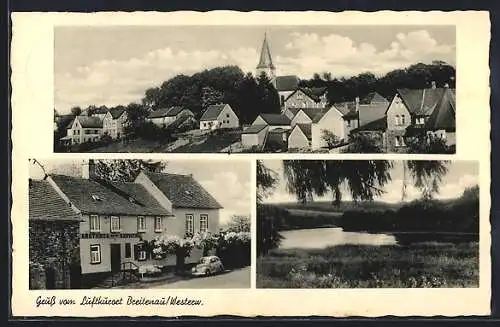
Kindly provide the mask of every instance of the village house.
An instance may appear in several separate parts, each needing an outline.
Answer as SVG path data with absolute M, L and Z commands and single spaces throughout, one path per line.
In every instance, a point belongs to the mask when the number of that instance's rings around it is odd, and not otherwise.
M 311 124 L 303 124 L 299 123 L 294 125 L 288 137 L 288 149 L 310 149 L 312 140 Z
M 94 117 L 84 116 L 80 115 L 75 117 L 75 118 L 67 130 L 67 137 L 63 138 L 64 139 L 70 140 L 71 144 L 78 144 L 86 142 L 91 142 L 98 141 L 102 135 L 103 129 L 103 121 L 98 117 Z
M 431 88 L 421 89 L 398 89 L 396 93 L 382 114 L 383 105 L 373 105 L 372 110 L 359 111 L 359 127 L 352 130 L 350 134 L 361 134 L 366 135 L 375 140 L 382 149 L 388 152 L 407 152 L 407 138 L 416 132 L 420 132 L 433 131 L 443 137 L 448 145 L 453 145 L 455 141 L 454 131 L 455 125 L 455 98 L 452 90 L 446 84 L 444 88 L 436 88 L 434 81 Z M 441 131 L 448 130 L 451 132 L 448 139 L 447 134 Z M 440 118 L 437 117 L 446 117 L 446 119 Z M 429 120 L 432 115 L 433 119 Z
M 454 90 L 446 90 L 440 102 L 428 119 L 425 127 L 428 133 L 429 134 L 440 138 L 444 140 L 446 145 L 452 147 L 456 145 L 456 127 L 455 116 L 456 112 L 455 105 L 455 97 Z
M 188 109 L 178 106 L 173 107 L 159 109 L 150 113 L 146 120 L 147 121 L 151 122 L 160 127 L 165 127 L 169 125 L 175 121 L 183 117 L 188 116 L 194 117 L 193 112 Z
M 344 115 L 348 111 L 340 111 L 343 109 L 333 106 L 324 109 L 317 115 L 316 115 L 312 121 L 311 128 L 311 146 L 313 150 L 324 148 L 328 146 L 328 144 L 324 138 L 324 131 L 328 131 L 337 136 L 339 142 L 346 139 L 347 136 L 345 128 Z
M 298 89 L 300 80 L 297 76 L 293 75 L 288 75 L 284 76 L 275 76 L 275 87 L 278 93 L 280 101 L 280 106 L 283 107 L 285 103 L 285 99 L 287 99 L 294 91 Z
M 81 217 L 72 210 L 63 199 L 51 186 L 47 180 L 29 180 L 29 289 L 64 289 L 75 288 L 79 286 L 80 272 L 79 229 Z
M 192 176 L 141 172 L 134 182 L 105 182 L 96 177 L 94 162 L 90 160 L 82 165 L 82 176 L 78 177 L 52 174 L 47 177 L 45 187 L 57 195 L 64 207 L 70 209 L 68 218 L 80 220 L 76 237 L 79 250 L 79 259 L 83 284 L 88 285 L 105 279 L 113 274 L 147 265 L 166 266 L 175 265 L 175 255 L 170 255 L 163 259 L 154 258 L 143 241 L 150 241 L 158 237 L 169 235 L 176 235 L 180 237 L 198 232 L 218 232 L 221 206 Z M 202 254 L 202 250 L 194 249 L 186 261 L 189 263 L 198 261 Z
M 119 138 L 123 135 L 124 131 L 124 127 L 127 120 L 127 113 L 125 108 L 113 108 L 109 109 L 103 119 L 103 134 L 109 135 L 111 138 L 115 139 Z
M 81 113 L 81 115 L 85 115 L 93 117 L 97 117 L 101 120 L 103 120 L 109 111 L 109 110 L 107 107 L 103 106 L 99 107 L 92 107 L 87 109 Z
M 214 105 L 210 105 L 203 114 L 200 119 L 200 130 L 212 130 L 224 128 L 236 128 L 240 126 L 238 117 L 233 110 L 229 104 L 218 104 Z
M 269 127 L 269 130 L 278 129 L 282 129 L 287 130 L 291 129 L 291 119 L 286 116 L 282 114 L 274 114 L 264 113 L 258 115 L 252 124 L 253 125 L 265 125 Z
M 285 98 L 282 110 L 284 112 L 289 108 L 325 108 L 327 105 L 326 92 L 326 88 L 301 88 L 299 87 L 289 95 Z
M 259 125 L 252 125 L 244 129 L 241 135 L 242 146 L 246 148 L 250 148 L 256 146 L 261 146 L 263 145 L 269 130 L 269 126 L 265 124 Z

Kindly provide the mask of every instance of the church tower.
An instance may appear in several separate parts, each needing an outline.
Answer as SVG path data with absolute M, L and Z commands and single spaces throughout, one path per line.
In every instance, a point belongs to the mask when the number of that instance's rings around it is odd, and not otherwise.
M 272 61 L 272 59 L 267 38 L 267 32 L 264 36 L 259 62 L 256 68 L 256 77 L 260 76 L 263 71 L 271 80 L 274 85 L 275 81 L 275 67 Z

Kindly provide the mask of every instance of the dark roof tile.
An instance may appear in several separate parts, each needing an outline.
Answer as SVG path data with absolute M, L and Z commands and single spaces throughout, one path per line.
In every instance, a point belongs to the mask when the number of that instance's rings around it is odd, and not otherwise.
M 61 196 L 54 189 L 47 180 L 30 180 L 29 195 L 29 220 L 42 220 L 65 221 L 81 221 L 81 217 L 70 208 L 69 204 L 65 202 Z
M 188 208 L 219 209 L 223 208 L 222 207 L 219 202 L 207 191 L 190 175 L 182 175 L 163 173 L 158 173 L 144 172 L 149 178 L 165 195 L 172 203 L 173 207 Z
M 259 115 L 267 124 L 272 126 L 281 125 L 288 125 L 292 122 L 291 121 L 288 117 L 282 114 L 274 114 L 264 113 Z
M 287 76 L 280 76 L 276 77 L 276 88 L 278 92 L 289 91 L 293 91 L 297 89 L 300 81 L 298 77 L 294 75 L 289 75 Z
M 110 215 L 110 214 L 123 215 L 172 215 L 168 211 L 159 204 L 139 185 L 131 185 L 107 183 L 101 182 L 63 175 L 51 175 L 51 177 L 56 184 L 75 206 L 84 213 Z
M 226 104 L 219 104 L 215 105 L 210 105 L 203 114 L 200 119 L 202 121 L 208 121 L 217 120 L 218 117 L 224 108 Z

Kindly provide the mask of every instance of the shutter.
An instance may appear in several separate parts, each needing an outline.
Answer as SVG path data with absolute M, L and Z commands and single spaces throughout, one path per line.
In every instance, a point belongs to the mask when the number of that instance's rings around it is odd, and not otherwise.
M 139 255 L 138 256 L 139 248 L 137 244 L 135 244 L 134 247 L 134 260 L 137 261 L 138 261 Z

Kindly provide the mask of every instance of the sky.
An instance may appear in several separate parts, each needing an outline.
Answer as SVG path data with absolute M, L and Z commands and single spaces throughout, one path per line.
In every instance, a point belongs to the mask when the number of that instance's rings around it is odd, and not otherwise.
M 224 207 L 220 214 L 221 224 L 227 222 L 234 214 L 250 216 L 251 210 L 251 188 L 250 179 L 251 163 L 247 161 L 229 160 L 172 160 L 167 162 L 166 172 L 177 174 L 193 174 L 193 177 Z M 81 166 L 82 160 L 46 160 L 38 159 L 48 174 L 53 173 L 65 174 L 73 176 L 81 176 Z M 30 176 L 34 179 L 41 179 L 44 175 L 42 170 L 37 164 L 30 163 Z
M 453 199 L 461 196 L 465 188 L 479 184 L 479 172 L 478 163 L 474 161 L 450 161 L 447 167 L 448 171 L 444 177 L 440 185 L 440 193 L 435 195 L 435 199 Z M 395 161 L 391 173 L 392 181 L 385 185 L 384 189 L 385 193 L 381 196 L 373 199 L 379 201 L 393 203 L 401 202 L 401 195 L 403 179 L 403 161 Z M 265 166 L 275 171 L 280 179 L 278 184 L 273 192 L 264 202 L 270 203 L 291 202 L 295 202 L 297 198 L 293 195 L 288 193 L 286 189 L 286 184 L 283 178 L 282 160 L 263 160 Z M 420 198 L 421 192 L 408 182 L 406 201 L 410 201 Z M 342 199 L 347 201 L 353 199 L 347 191 L 343 188 Z M 325 200 L 331 201 L 332 197 L 331 193 L 321 197 L 313 198 L 318 201 Z
M 311 78 L 314 73 L 330 72 L 333 77 L 351 76 L 368 71 L 380 76 L 391 70 L 420 62 L 429 63 L 434 60 L 443 60 L 455 66 L 455 26 L 345 26 L 137 26 L 104 27 L 100 26 L 55 27 L 54 45 L 55 107 L 61 113 L 67 113 L 72 106 L 105 105 L 111 106 L 139 102 L 147 88 L 158 86 L 164 81 L 178 74 L 192 74 L 201 70 L 226 65 L 237 65 L 245 72 L 255 72 L 264 35 L 267 33 L 271 53 L 278 75 L 296 75 L 302 78 Z

